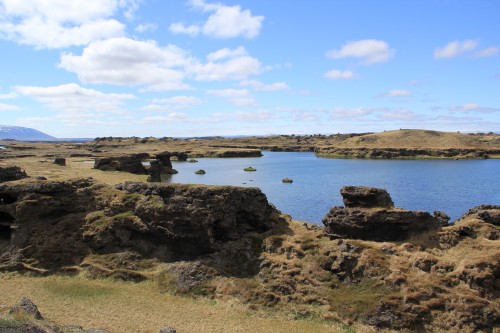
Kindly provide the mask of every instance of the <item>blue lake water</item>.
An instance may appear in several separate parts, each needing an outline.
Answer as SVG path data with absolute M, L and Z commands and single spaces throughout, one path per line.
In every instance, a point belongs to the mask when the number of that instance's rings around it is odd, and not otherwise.
M 342 205 L 342 199 L 339 193 L 341 187 L 347 185 L 360 185 L 384 188 L 388 190 L 396 206 L 407 209 L 428 211 L 441 210 L 450 215 L 453 221 L 458 218 L 469 209 L 480 204 L 500 204 L 500 160 L 375 160 L 331 159 L 316 157 L 313 153 L 297 152 L 263 152 L 264 156 L 257 158 L 198 158 L 199 163 L 173 162 L 173 166 L 180 172 L 164 180 L 168 182 L 259 187 L 267 196 L 269 201 L 283 212 L 289 214 L 295 219 L 319 224 L 332 206 Z M 257 168 L 256 172 L 244 172 L 244 168 L 250 166 Z M 292 178 L 294 182 L 290 184 L 282 183 L 282 178 Z M 198 168 L 206 171 L 205 175 L 193 174 Z

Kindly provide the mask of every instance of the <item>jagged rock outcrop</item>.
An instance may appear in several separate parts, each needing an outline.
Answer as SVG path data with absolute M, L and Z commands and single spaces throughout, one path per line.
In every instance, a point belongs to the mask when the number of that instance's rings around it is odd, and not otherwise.
M 11 238 L 9 247 L 0 250 L 0 269 L 15 269 L 54 270 L 69 265 L 79 265 L 89 253 L 103 254 L 127 251 L 135 252 L 146 258 L 154 258 L 164 261 L 170 261 L 193 258 L 222 250 L 227 242 L 237 241 L 245 238 L 248 233 L 263 233 L 281 222 L 279 212 L 267 202 L 265 195 L 258 188 L 215 187 L 163 184 L 125 183 L 114 188 L 94 182 L 91 178 L 63 182 L 47 182 L 13 186 L 0 185 L 0 197 L 4 201 L 0 208 L 0 224 L 10 228 L 5 234 Z
M 66 166 L 66 159 L 64 158 L 55 158 L 54 163 L 55 164 L 62 166 Z
M 341 193 L 346 207 L 333 207 L 323 220 L 325 227 L 325 232 L 333 238 L 345 238 L 360 239 L 378 241 L 402 241 L 421 233 L 439 229 L 442 224 L 441 219 L 431 215 L 427 212 L 419 211 L 411 211 L 395 208 L 391 198 L 387 192 L 383 189 L 379 189 L 366 187 L 346 186 L 341 189 Z
M 28 176 L 25 171 L 23 171 L 20 167 L 16 166 L 12 166 L 8 167 L 0 167 L 0 183 L 10 181 L 17 180 L 25 178 L 29 177 Z
M 146 174 L 148 173 L 146 169 L 142 163 L 142 161 L 148 158 L 150 154 L 144 153 L 139 154 L 134 154 L 122 156 L 112 157 L 107 157 L 99 158 L 95 160 L 94 168 L 104 171 L 118 171 L 127 172 L 135 174 Z

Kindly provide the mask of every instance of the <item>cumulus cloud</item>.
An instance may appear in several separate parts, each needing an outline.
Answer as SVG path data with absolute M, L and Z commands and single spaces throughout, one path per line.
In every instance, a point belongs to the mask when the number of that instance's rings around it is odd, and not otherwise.
M 453 58 L 476 48 L 478 44 L 476 40 L 468 39 L 470 40 L 458 41 L 454 41 L 450 42 L 445 46 L 440 48 L 436 48 L 434 52 L 434 58 L 439 59 Z
M 61 56 L 59 67 L 63 68 L 68 71 L 76 73 L 80 81 L 95 84 L 102 83 L 118 85 L 144 85 L 150 90 L 172 90 L 189 89 L 188 85 L 183 83 L 184 73 L 181 68 L 187 65 L 194 60 L 183 50 L 173 45 L 169 45 L 165 47 L 159 47 L 155 41 L 139 41 L 122 37 L 93 42 L 83 50 L 82 55 L 75 55 L 71 53 L 66 53 Z
M 362 59 L 363 64 L 383 63 L 391 59 L 395 55 L 395 50 L 389 48 L 389 46 L 387 42 L 381 40 L 369 39 L 364 40 L 354 41 L 344 44 L 339 50 L 332 50 L 327 52 L 327 56 L 335 59 L 350 58 L 349 57 Z
M 207 94 L 225 98 L 231 103 L 236 106 L 256 106 L 256 101 L 247 89 L 223 89 L 221 90 L 207 90 Z
M 244 48 L 229 49 L 225 48 L 208 54 L 206 63 L 193 57 L 186 51 L 174 45 L 160 46 L 154 41 L 142 41 L 121 37 L 94 42 L 88 45 L 79 56 L 72 53 L 65 53 L 61 55 L 59 67 L 71 72 L 76 73 L 80 81 L 94 84 L 135 85 L 144 86 L 144 90 L 162 91 L 191 89 L 184 81 L 187 77 L 200 81 L 211 81 L 242 80 L 251 75 L 260 74 L 262 65 L 259 60 L 250 56 Z
M 63 0 L 48 1 L 44 0 L 0 0 L 0 37 L 22 44 L 31 45 L 37 48 L 63 48 L 75 45 L 85 45 L 93 41 L 124 35 L 125 26 L 111 17 L 121 9 L 125 16 L 130 16 L 137 7 L 139 2 L 132 0 L 106 0 L 98 1 L 76 0 L 69 1 Z
M 343 70 L 333 69 L 324 74 L 324 77 L 330 79 L 341 79 L 346 80 L 353 79 L 355 76 L 353 72 L 349 70 L 341 71 Z
M 211 4 L 201 0 L 192 0 L 190 2 L 193 7 L 202 11 L 211 13 L 206 21 L 201 24 L 194 24 L 188 25 L 178 22 L 171 24 L 169 28 L 172 33 L 180 33 L 195 36 L 201 33 L 208 36 L 216 38 L 231 38 L 238 37 L 253 38 L 258 35 L 262 26 L 263 16 L 253 16 L 249 9 L 242 9 L 239 5 L 233 6 L 227 6 L 219 3 L 215 4 Z
M 240 82 L 241 87 L 242 86 L 248 86 L 253 88 L 254 90 L 259 91 L 273 92 L 274 91 L 286 90 L 290 88 L 289 87 L 287 83 L 283 82 L 277 82 L 269 84 L 266 84 L 261 82 L 257 80 L 247 80 Z
M 15 88 L 16 92 L 23 96 L 28 96 L 54 110 L 60 111 L 65 115 L 71 114 L 71 117 L 87 115 L 94 113 L 106 112 L 110 113 L 119 114 L 124 112 L 123 104 L 125 100 L 135 99 L 135 95 L 127 94 L 104 93 L 93 89 L 84 88 L 76 84 L 72 83 L 63 85 L 46 87 L 32 86 L 19 86 Z
M 491 113 L 500 112 L 500 108 L 488 107 L 481 106 L 477 104 L 473 103 L 466 103 L 466 104 L 455 106 L 449 106 L 448 109 L 449 111 L 468 112 L 489 113 Z
M 243 47 L 239 47 L 233 50 L 225 48 L 214 52 L 207 55 L 207 63 L 200 63 L 202 62 L 193 63 L 187 70 L 188 73 L 193 74 L 196 80 L 203 81 L 245 80 L 248 76 L 259 74 L 262 70 L 262 66 L 259 60 L 250 56 Z

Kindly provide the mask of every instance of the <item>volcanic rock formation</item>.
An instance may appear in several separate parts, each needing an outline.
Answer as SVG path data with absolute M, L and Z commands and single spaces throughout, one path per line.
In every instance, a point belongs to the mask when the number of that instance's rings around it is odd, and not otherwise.
M 333 238 L 346 238 L 379 241 L 402 241 L 420 233 L 439 229 L 442 223 L 440 218 L 431 215 L 427 212 L 419 211 L 411 211 L 395 208 L 392 200 L 386 190 L 374 188 L 357 186 L 346 186 L 339 191 L 343 197 L 345 207 L 333 207 L 323 220 L 325 227 L 325 232 Z

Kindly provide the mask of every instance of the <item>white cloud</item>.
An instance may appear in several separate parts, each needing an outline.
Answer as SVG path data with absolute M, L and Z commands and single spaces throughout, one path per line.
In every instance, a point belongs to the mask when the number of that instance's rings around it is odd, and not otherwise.
M 233 58 L 242 56 L 246 56 L 248 54 L 245 48 L 241 46 L 237 48 L 233 50 L 232 50 L 228 48 L 224 48 L 208 54 L 206 59 L 210 62 L 214 62 L 225 59 L 229 58 Z
M 371 39 L 347 42 L 338 50 L 334 50 L 327 52 L 327 56 L 335 59 L 348 58 L 350 57 L 362 59 L 364 64 L 370 64 L 386 62 L 394 56 L 395 50 L 389 48 L 389 46 L 386 41 Z
M 252 95 L 251 95 L 247 89 L 225 89 L 221 90 L 207 90 L 207 94 L 225 98 L 235 106 L 255 106 L 256 102 Z
M 216 38 L 231 38 L 238 37 L 253 38 L 258 35 L 262 26 L 263 16 L 253 16 L 249 9 L 243 9 L 239 6 L 228 6 L 221 4 L 209 4 L 202 0 L 194 0 L 190 2 L 193 7 L 205 12 L 211 13 L 206 22 L 198 25 L 189 25 L 187 26 L 182 23 L 172 23 L 169 28 L 172 33 L 183 33 L 195 36 L 201 33 L 208 36 Z
M 168 98 L 157 99 L 153 99 L 153 103 L 159 103 L 168 104 L 173 106 L 176 108 L 187 108 L 198 105 L 203 103 L 204 102 L 200 99 L 194 96 L 186 96 L 182 95 L 180 96 L 176 96 Z
M 476 48 L 478 44 L 476 40 L 468 39 L 470 40 L 458 41 L 453 41 L 441 48 L 436 48 L 434 52 L 434 58 L 439 59 L 453 58 L 464 53 L 472 50 Z
M 134 31 L 139 33 L 143 33 L 149 31 L 156 31 L 158 27 L 157 24 L 153 23 L 143 23 L 145 24 L 140 24 L 135 27 Z
M 191 25 L 187 26 L 181 23 L 173 23 L 169 26 L 169 30 L 173 33 L 178 34 L 187 34 L 193 36 L 197 36 L 200 32 L 201 28 L 199 26 L 195 25 Z
M 78 75 L 79 80 L 86 83 L 102 83 L 120 85 L 144 85 L 150 90 L 172 90 L 189 89 L 188 85 L 183 83 L 184 73 L 181 68 L 194 60 L 183 50 L 175 46 L 159 47 L 155 41 L 139 41 L 127 38 L 113 38 L 106 40 L 94 42 L 85 48 L 80 56 L 70 53 L 66 53 L 61 56 L 59 67 L 63 68 Z
M 330 79 L 345 79 L 343 80 L 353 79 L 355 76 L 353 72 L 349 70 L 341 71 L 342 70 L 332 69 L 324 74 L 324 77 Z
M 207 93 L 208 94 L 221 97 L 233 98 L 238 97 L 244 97 L 249 96 L 249 91 L 246 89 L 235 89 L 229 88 L 231 89 L 213 90 L 208 90 Z
M 13 99 L 17 97 L 18 96 L 14 93 L 13 92 L 5 94 L 0 94 L 0 99 Z
M 15 88 L 16 92 L 23 96 L 28 96 L 52 109 L 63 112 L 60 115 L 71 115 L 71 117 L 87 115 L 103 112 L 108 112 L 116 114 L 120 114 L 124 112 L 123 104 L 125 100 L 135 99 L 135 95 L 127 94 L 104 93 L 93 89 L 84 88 L 76 84 L 72 83 L 63 85 L 47 87 L 29 86 L 19 86 Z
M 263 91 L 270 92 L 284 90 L 290 89 L 286 82 L 277 82 L 269 84 L 265 84 L 257 80 L 248 80 L 240 82 L 241 87 L 242 86 L 249 86 L 253 88 L 254 90 L 259 91 Z
M 412 96 L 412 93 L 410 91 L 406 90 L 390 90 L 390 91 L 382 95 L 384 97 L 408 97 Z
M 243 112 L 235 112 L 234 114 L 236 118 L 237 119 L 241 121 L 250 122 L 261 122 L 279 118 L 279 117 L 268 110 L 257 110 L 259 111 Z
M 85 45 L 93 41 L 124 35 L 125 26 L 115 19 L 111 18 L 119 9 L 123 10 L 125 15 L 131 12 L 131 8 L 136 6 L 136 1 L 112 0 L 93 1 L 81 0 L 54 0 L 50 1 L 42 0 L 0 0 L 0 37 L 20 43 L 34 46 L 38 48 L 62 48 L 74 45 Z
M 168 123 L 173 122 L 184 121 L 188 120 L 188 116 L 183 113 L 179 113 L 173 112 L 165 116 L 158 116 L 144 117 L 139 123 L 148 124 Z
M 192 78 L 199 81 L 212 81 L 241 80 L 261 72 L 261 64 L 259 60 L 248 55 L 246 50 L 242 47 L 234 49 L 222 49 L 211 53 L 207 56 L 208 62 L 204 63 L 193 57 L 186 51 L 174 45 L 161 47 L 154 41 L 140 41 L 122 37 L 93 42 L 84 49 L 81 55 L 66 53 L 62 54 L 59 65 L 60 67 L 77 74 L 80 81 L 93 84 L 136 85 L 145 86 L 144 90 L 162 91 L 191 89 L 189 85 L 183 82 L 185 78 Z
M 176 96 L 169 98 L 157 98 L 152 100 L 152 104 L 146 106 L 141 109 L 148 111 L 170 111 L 178 109 L 185 109 L 190 108 L 194 106 L 202 104 L 203 102 L 202 100 L 196 97 L 192 96 Z
M 0 103 L 0 111 L 9 111 L 18 110 L 19 108 L 18 106 L 9 104 Z
M 495 47 L 488 47 L 473 54 L 473 57 L 478 58 L 488 57 L 493 56 L 499 53 L 499 48 Z
M 481 106 L 477 104 L 473 103 L 466 103 L 466 104 L 455 106 L 449 106 L 448 109 L 449 111 L 468 112 L 489 113 L 491 113 L 500 112 L 500 108 L 488 107 Z
M 199 63 L 193 64 L 187 69 L 188 73 L 194 74 L 196 80 L 203 81 L 245 80 L 249 75 L 257 75 L 262 71 L 261 64 L 259 60 L 248 55 L 247 51 L 243 47 L 239 47 L 233 50 L 227 49 L 222 49 L 209 54 L 207 57 L 208 63 L 203 64 Z

